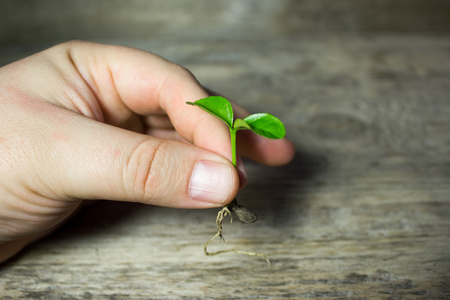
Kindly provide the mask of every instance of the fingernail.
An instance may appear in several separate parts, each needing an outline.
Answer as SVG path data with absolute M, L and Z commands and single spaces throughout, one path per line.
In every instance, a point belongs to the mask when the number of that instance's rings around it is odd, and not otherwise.
M 195 200 L 207 202 L 214 204 L 222 204 L 227 198 L 232 187 L 232 172 L 231 167 L 225 164 L 209 161 L 198 161 L 195 166 L 191 176 L 189 190 L 191 198 Z

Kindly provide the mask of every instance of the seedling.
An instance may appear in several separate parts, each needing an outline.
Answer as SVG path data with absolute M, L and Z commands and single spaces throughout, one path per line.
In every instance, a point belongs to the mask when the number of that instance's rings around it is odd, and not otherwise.
M 187 104 L 197 106 L 222 120 L 228 125 L 230 132 L 232 156 L 232 164 L 236 167 L 237 160 L 236 141 L 236 134 L 238 130 L 251 130 L 256 133 L 267 138 L 274 139 L 282 139 L 285 135 L 285 128 L 283 124 L 279 119 L 268 113 L 259 113 L 250 115 L 244 119 L 234 118 L 232 106 L 228 100 L 219 96 L 211 96 L 192 102 L 186 102 Z M 254 223 L 257 219 L 256 214 L 249 209 L 243 206 L 238 204 L 236 197 L 231 203 L 225 206 L 219 211 L 216 219 L 217 233 L 209 240 L 204 244 L 204 253 L 209 256 L 230 252 L 255 256 L 260 256 L 264 258 L 270 267 L 270 261 L 267 256 L 261 253 L 243 251 L 235 249 L 230 249 L 213 252 L 209 252 L 207 248 L 210 243 L 218 237 L 223 241 L 222 228 L 223 219 L 228 215 L 232 218 L 232 212 L 242 223 Z

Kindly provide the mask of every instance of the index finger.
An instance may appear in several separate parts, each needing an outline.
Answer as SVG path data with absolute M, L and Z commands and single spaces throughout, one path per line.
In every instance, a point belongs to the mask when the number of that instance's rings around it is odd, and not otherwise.
M 154 114 L 167 113 L 176 131 L 186 140 L 200 147 L 216 153 L 231 160 L 231 153 L 227 127 L 222 121 L 200 110 L 184 104 L 188 101 L 194 101 L 208 96 L 208 94 L 188 70 L 159 56 L 138 49 L 81 42 L 77 42 L 72 45 L 71 55 L 75 65 L 95 94 L 103 110 L 107 110 L 111 120 L 121 120 L 134 113 L 144 116 Z

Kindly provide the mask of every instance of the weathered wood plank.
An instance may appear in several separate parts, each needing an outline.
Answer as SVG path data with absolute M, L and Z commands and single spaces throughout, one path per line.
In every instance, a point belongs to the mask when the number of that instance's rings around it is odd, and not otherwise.
M 146 1 L 136 0 L 123 1 L 117 0 L 80 0 L 76 1 L 64 0 L 1 0 L 0 5 L 0 44 L 11 43 L 40 43 L 44 40 L 49 41 L 73 39 L 132 38 L 138 39 L 161 38 L 172 38 L 188 40 L 216 40 L 221 39 L 244 40 L 274 37 L 288 34 L 328 32 L 343 33 L 404 32 L 441 32 L 448 33 L 450 29 L 450 3 L 445 0 L 351 0 L 343 1 L 321 0 L 303 0 L 251 1 L 231 0 L 223 2 L 204 0 L 188 1 L 180 0 L 164 1 L 150 0 Z
M 180 210 L 125 203 L 99 203 L 87 209 L 56 233 L 29 248 L 16 258 L 0 267 L 0 295 L 2 299 L 90 299 L 267 298 L 271 299 L 324 297 L 366 299 L 450 298 L 450 134 L 450 39 L 444 35 L 409 34 L 337 35 L 323 34 L 312 36 L 292 33 L 271 38 L 270 43 L 260 37 L 246 42 L 231 39 L 216 41 L 199 37 L 196 41 L 169 39 L 108 39 L 107 35 L 97 40 L 134 46 L 158 53 L 188 67 L 201 82 L 241 103 L 251 111 L 271 111 L 286 123 L 288 134 L 297 146 L 298 152 L 293 164 L 272 169 L 246 161 L 250 181 L 248 187 L 239 194 L 240 201 L 255 210 L 261 220 L 250 225 L 224 223 L 227 246 L 268 254 L 273 264 L 269 271 L 263 259 L 232 254 L 210 257 L 203 256 L 203 244 L 215 231 L 215 210 Z M 51 44 L 2 47 L 0 51 L 0 65 Z

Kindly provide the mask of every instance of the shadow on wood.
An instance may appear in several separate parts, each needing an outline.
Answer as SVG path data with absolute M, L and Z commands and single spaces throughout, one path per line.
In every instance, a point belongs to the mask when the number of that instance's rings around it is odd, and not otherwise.
M 248 167 L 248 174 L 250 182 L 247 188 L 238 195 L 240 202 L 247 206 L 259 214 L 268 222 L 278 225 L 286 225 L 294 220 L 297 224 L 303 212 L 306 208 L 304 204 L 305 197 L 308 197 L 308 191 L 321 183 L 316 178 L 327 169 L 327 158 L 316 154 L 303 152 L 297 152 L 294 159 L 290 164 L 280 167 L 267 167 L 259 166 L 253 163 L 245 162 Z

